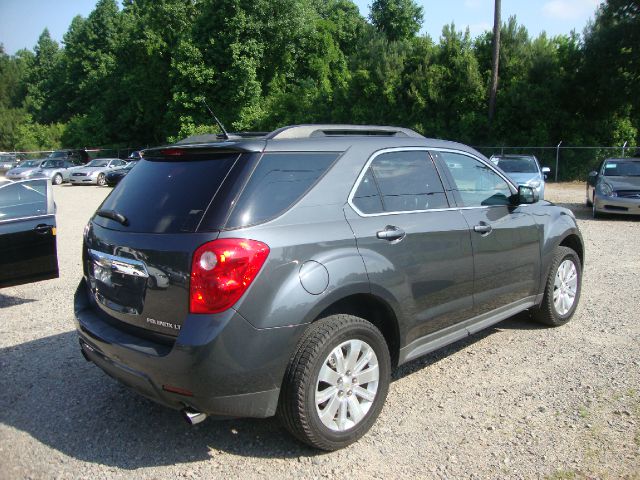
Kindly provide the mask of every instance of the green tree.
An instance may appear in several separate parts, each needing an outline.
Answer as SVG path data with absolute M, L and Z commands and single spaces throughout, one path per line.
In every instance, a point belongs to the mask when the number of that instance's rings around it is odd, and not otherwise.
M 408 39 L 414 36 L 419 30 L 423 21 L 423 9 L 412 0 L 374 0 L 371 6 L 370 20 L 379 31 L 385 34 L 390 41 L 394 41 Z

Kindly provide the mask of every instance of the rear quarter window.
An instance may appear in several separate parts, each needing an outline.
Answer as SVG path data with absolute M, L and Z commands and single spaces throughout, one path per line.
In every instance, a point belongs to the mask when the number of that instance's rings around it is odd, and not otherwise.
M 226 228 L 235 228 L 257 224 L 279 216 L 292 206 L 308 192 L 339 156 L 338 152 L 287 152 L 285 153 L 267 153 L 263 155 L 242 192 L 227 223 Z

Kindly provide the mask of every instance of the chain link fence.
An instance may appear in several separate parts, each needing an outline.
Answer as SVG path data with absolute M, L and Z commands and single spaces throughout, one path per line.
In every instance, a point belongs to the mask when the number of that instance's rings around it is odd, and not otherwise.
M 627 145 L 621 146 L 564 146 L 560 144 L 559 146 L 541 147 L 508 147 L 504 146 L 492 147 L 474 147 L 488 157 L 501 154 L 520 154 L 535 155 L 541 166 L 549 167 L 552 171 L 547 180 L 563 181 L 586 180 L 588 173 L 597 168 L 603 159 L 610 158 L 640 157 L 640 147 Z

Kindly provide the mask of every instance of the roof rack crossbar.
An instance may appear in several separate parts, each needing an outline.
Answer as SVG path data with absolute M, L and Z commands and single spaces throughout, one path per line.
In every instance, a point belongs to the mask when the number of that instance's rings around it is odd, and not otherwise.
M 284 127 L 274 131 L 267 135 L 265 139 L 298 139 L 316 137 L 349 136 L 370 136 L 393 137 L 403 137 L 424 138 L 423 136 L 412 130 L 404 128 L 389 126 L 349 125 L 320 125 L 304 124 Z

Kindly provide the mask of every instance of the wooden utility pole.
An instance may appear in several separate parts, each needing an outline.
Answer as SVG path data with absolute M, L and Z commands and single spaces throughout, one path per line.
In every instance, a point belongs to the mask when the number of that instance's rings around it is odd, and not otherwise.
M 494 14 L 493 45 L 492 54 L 492 74 L 490 90 L 489 105 L 489 110 L 488 115 L 490 125 L 494 116 L 498 82 L 499 61 L 500 49 L 501 10 L 501 0 L 494 0 L 495 3 Z

